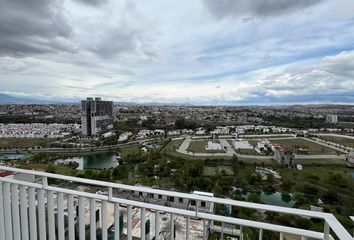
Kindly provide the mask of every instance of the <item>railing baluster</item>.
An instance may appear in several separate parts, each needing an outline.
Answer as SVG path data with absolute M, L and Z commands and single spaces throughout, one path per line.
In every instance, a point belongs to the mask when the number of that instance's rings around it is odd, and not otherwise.
M 20 212 L 21 220 L 20 218 L 21 226 L 21 239 L 23 240 L 27 240 L 29 239 L 28 222 L 28 210 L 27 191 L 27 187 L 23 185 L 21 185 L 20 188 Z
M 145 208 L 141 208 L 141 240 L 145 240 L 145 229 L 146 231 L 145 226 Z
M 102 207 L 101 205 L 102 211 L 102 240 L 107 240 L 108 238 L 108 218 L 107 205 L 107 201 L 102 201 Z
M 157 211 L 155 211 L 155 240 L 159 240 L 159 231 L 160 233 L 159 226 L 159 212 Z
M 68 230 L 69 228 L 68 234 L 69 240 L 75 240 L 75 224 L 74 217 L 75 219 L 74 208 L 74 199 L 73 195 L 69 195 L 67 196 L 68 220 Z
M 325 220 L 324 222 L 324 240 L 329 240 L 330 228 L 327 222 Z
M 54 240 L 56 239 L 55 228 L 55 222 L 54 205 L 54 195 L 53 191 L 47 191 L 47 204 L 48 214 L 47 219 L 48 217 L 48 228 L 49 240 Z
M 46 227 L 45 208 L 45 196 L 44 198 L 45 190 L 43 189 L 38 189 L 37 195 L 38 201 L 38 217 L 39 235 L 39 239 L 42 240 L 46 240 Z
M 259 229 L 259 240 L 262 240 L 263 238 L 263 229 Z
M 3 184 L 0 180 L 0 239 L 6 239 L 5 232 L 4 214 L 3 201 Z
M 11 200 L 10 183 L 6 183 L 8 182 L 4 183 L 3 184 L 3 200 L 4 210 L 5 228 L 5 232 L 6 240 L 12 240 L 13 238 L 12 227 L 12 223 L 11 204 Z
M 203 226 L 203 239 L 206 240 L 207 238 L 207 233 L 206 224 L 206 220 L 204 219 L 202 220 Z
M 127 206 L 127 240 L 132 240 L 132 208 L 131 206 Z
M 115 203 L 114 206 L 114 238 L 115 240 L 119 240 L 120 238 L 120 223 L 121 225 L 120 220 L 120 207 L 119 203 Z
M 85 209 L 84 202 L 85 198 L 80 196 L 79 199 L 79 204 L 78 202 L 79 208 L 79 212 L 78 216 L 79 220 L 79 240 L 85 240 L 85 230 L 84 213 Z
M 38 239 L 37 232 L 37 215 L 36 196 L 36 189 L 30 187 L 28 191 L 29 209 L 29 220 L 30 232 L 30 240 L 36 240 Z
M 65 234 L 64 217 L 64 198 L 63 193 L 58 192 L 57 195 L 57 208 L 58 216 L 57 214 L 58 228 L 58 240 L 64 240 L 65 238 Z
M 190 239 L 189 238 L 189 224 L 190 218 L 188 215 L 186 218 L 186 240 Z
M 18 185 L 16 184 L 11 184 L 11 205 L 12 209 L 13 231 L 13 239 L 16 240 L 21 240 L 21 236 L 20 232 L 18 228 L 20 227 L 19 205 L 19 194 Z
M 284 240 L 284 236 L 283 232 L 280 232 L 279 238 L 280 240 Z
M 222 221 L 221 230 L 221 239 L 223 240 L 224 238 L 224 224 Z
M 95 199 L 91 199 L 90 202 L 90 239 L 92 240 L 96 240 L 97 238 L 96 227 L 97 229 L 96 216 L 96 201 Z
M 171 230 L 170 240 L 174 240 L 174 226 L 175 228 L 174 223 L 174 215 L 172 212 L 170 215 L 170 232 Z

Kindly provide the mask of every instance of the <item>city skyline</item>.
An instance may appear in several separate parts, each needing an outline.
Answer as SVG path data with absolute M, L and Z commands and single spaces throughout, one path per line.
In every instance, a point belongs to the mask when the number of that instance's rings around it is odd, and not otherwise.
M 118 102 L 159 103 L 182 103 L 210 105 L 256 105 L 307 103 L 354 103 L 354 51 L 352 43 L 354 38 L 354 4 L 351 0 L 261 1 L 224 0 L 220 1 L 204 0 L 192 1 L 140 1 L 86 0 L 45 0 L 17 1 L 4 0 L 0 9 L 0 93 L 24 99 L 32 98 L 50 101 L 77 101 L 90 95 Z

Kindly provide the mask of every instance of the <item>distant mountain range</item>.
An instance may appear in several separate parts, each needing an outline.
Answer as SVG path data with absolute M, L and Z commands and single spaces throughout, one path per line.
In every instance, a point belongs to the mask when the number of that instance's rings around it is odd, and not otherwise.
M 26 103 L 27 101 L 27 99 L 15 97 L 9 95 L 3 94 L 0 93 L 0 103 Z
M 255 104 L 251 105 L 243 104 L 245 105 L 239 104 L 224 104 L 226 105 L 219 104 L 211 105 L 213 104 L 189 103 L 177 103 L 169 102 L 171 103 L 149 102 L 140 103 L 138 102 L 130 102 L 114 102 L 114 104 L 125 106 L 137 105 L 148 106 L 159 106 L 163 105 L 168 106 L 236 106 L 240 107 L 244 106 L 251 107 L 251 106 L 258 107 L 286 108 L 292 107 L 293 108 L 304 108 L 302 107 L 311 108 L 321 108 L 325 109 L 334 108 L 340 108 L 347 109 L 349 108 L 354 109 L 354 104 L 324 104 L 326 103 L 320 104 L 281 104 L 271 105 L 273 104 L 265 105 L 259 105 Z M 27 97 L 17 97 L 6 94 L 0 93 L 0 104 L 79 104 L 81 99 L 59 100 L 55 101 L 46 99 L 39 99 Z
M 22 97 L 16 97 L 1 93 L 0 94 L 0 104 L 44 104 L 55 103 L 59 103 L 54 101 L 39 99 Z
M 80 103 L 80 99 L 67 101 L 63 100 L 59 101 L 48 100 L 22 97 L 16 97 L 1 93 L 0 94 L 0 104 L 57 104 L 76 104 Z M 182 105 L 187 106 L 193 104 L 187 104 L 167 103 L 150 102 L 145 103 L 129 102 L 113 102 L 116 104 L 125 106 L 134 105 L 150 105 L 148 106 L 169 105 L 171 106 L 176 105 L 174 106 Z

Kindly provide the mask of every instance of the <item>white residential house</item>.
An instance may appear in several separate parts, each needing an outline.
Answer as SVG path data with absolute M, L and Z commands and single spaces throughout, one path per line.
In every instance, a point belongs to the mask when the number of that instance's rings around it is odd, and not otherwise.
M 266 151 L 266 150 L 271 148 L 271 144 L 269 140 L 265 139 L 262 139 L 262 140 L 258 142 L 256 147 L 255 150 L 260 153 Z
M 152 135 L 153 133 L 152 131 L 148 130 L 141 130 L 138 132 L 137 139 L 143 139 L 148 137 Z
M 253 148 L 254 147 L 250 144 L 249 143 L 247 140 L 241 139 L 237 139 L 233 140 L 233 147 L 236 149 L 247 149 L 245 150 L 249 149 L 252 150 Z
M 132 132 L 124 132 L 121 134 L 120 135 L 118 139 L 118 142 L 122 142 L 127 140 L 132 136 Z
M 206 134 L 206 130 L 202 128 L 198 128 L 195 133 L 197 135 L 205 135 Z
M 177 136 L 181 134 L 181 130 L 170 130 L 172 131 L 168 131 L 167 134 L 169 136 Z
M 208 141 L 208 143 L 205 147 L 206 150 L 221 150 L 223 149 L 221 144 L 219 140 L 210 140 L 212 141 Z
M 154 131 L 154 135 L 161 136 L 165 135 L 165 130 L 157 129 L 155 130 Z

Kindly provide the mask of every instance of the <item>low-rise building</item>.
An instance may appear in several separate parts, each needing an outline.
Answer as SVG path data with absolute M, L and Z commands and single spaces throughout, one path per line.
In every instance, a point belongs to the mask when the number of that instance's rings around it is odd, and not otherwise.
M 208 141 L 208 143 L 205 147 L 205 150 L 212 150 L 214 151 L 221 150 L 223 149 L 221 144 L 219 140 L 210 140 L 212 141 Z
M 326 118 L 326 122 L 329 123 L 337 123 L 338 119 L 338 116 L 336 115 L 327 115 Z
M 143 139 L 148 137 L 154 134 L 153 133 L 151 130 L 140 130 L 137 135 L 137 139 Z
M 123 133 L 119 135 L 118 142 L 122 142 L 127 140 L 132 136 L 132 132 L 123 132 Z
M 256 147 L 255 150 L 259 153 L 263 153 L 272 149 L 272 146 L 269 140 L 266 139 L 262 139 L 262 140 L 258 142 Z
M 233 141 L 233 146 L 237 151 L 237 149 L 241 149 L 252 150 L 253 148 L 253 147 L 247 140 L 241 139 L 236 139 L 234 140 Z
M 295 167 L 295 156 L 293 152 L 289 149 L 281 147 L 281 146 L 278 145 L 273 147 L 274 157 L 274 159 L 279 165 L 291 167 L 291 168 Z

